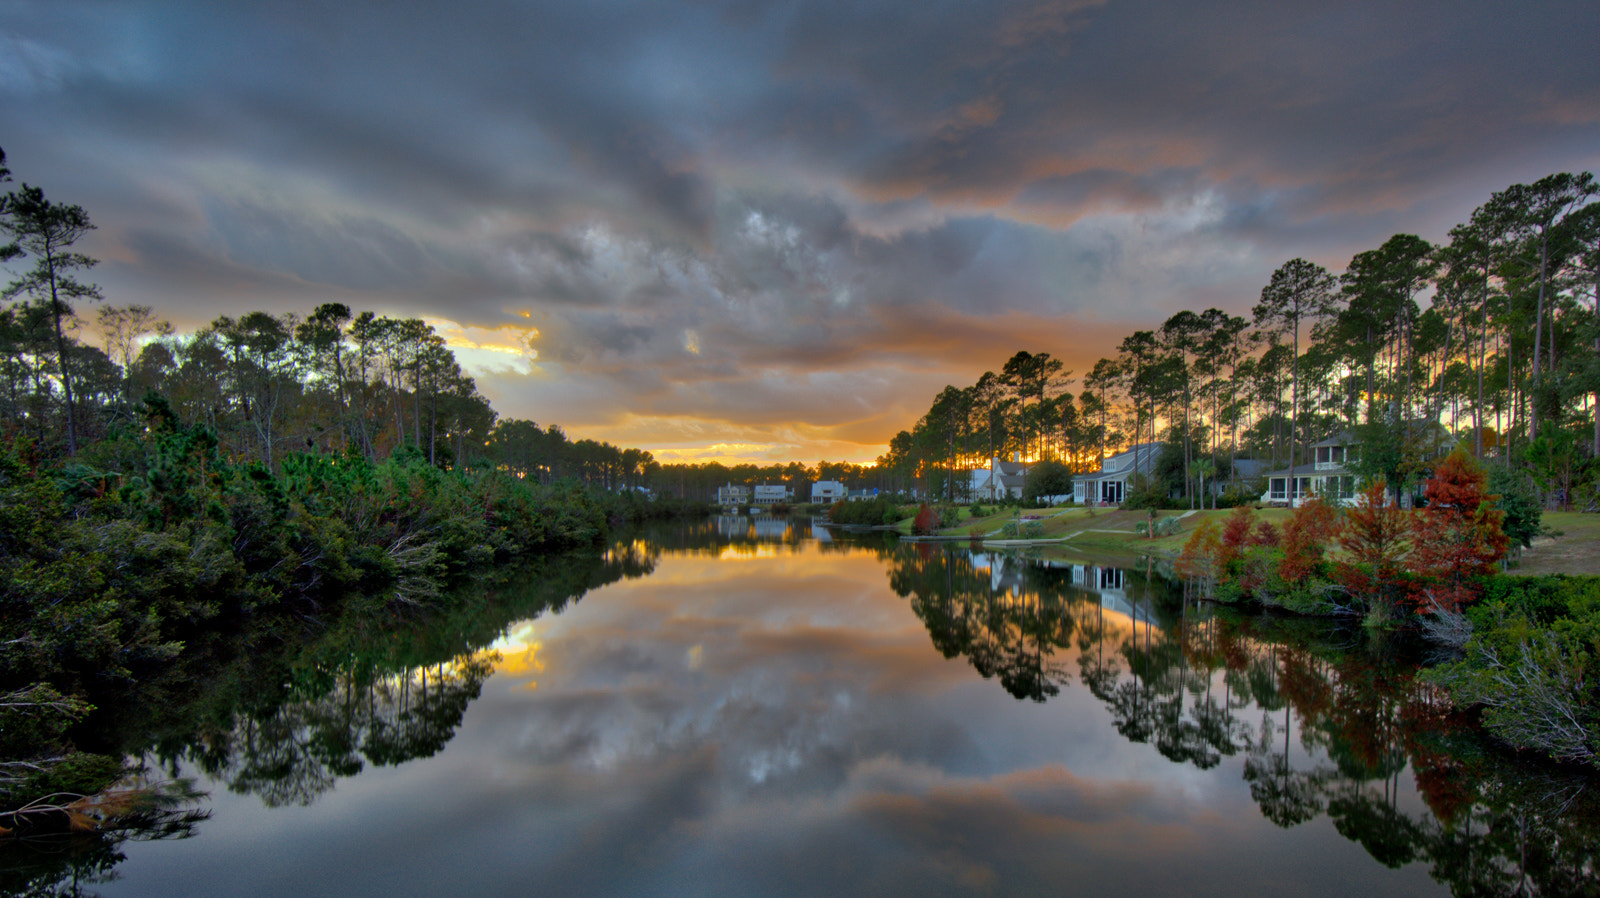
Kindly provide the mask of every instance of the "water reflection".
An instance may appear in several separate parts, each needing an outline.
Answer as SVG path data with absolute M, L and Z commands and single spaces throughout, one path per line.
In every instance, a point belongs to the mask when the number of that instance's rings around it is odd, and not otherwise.
M 449 612 L 426 618 L 352 614 L 324 632 L 256 633 L 183 693 L 111 708 L 123 750 L 211 777 L 220 807 L 203 846 L 143 869 L 137 885 L 111 883 L 127 846 L 104 839 L 77 850 L 77 862 L 3 859 L 18 893 L 67 893 L 98 877 L 112 894 L 161 894 L 163 885 L 199 881 L 196 867 L 248 881 L 257 893 L 463 894 L 537 882 L 564 894 L 1034 893 L 1079 889 L 1104 894 L 1234 894 L 1301 882 L 1309 871 L 1333 871 L 1306 891 L 1422 892 L 1429 875 L 1461 895 L 1584 894 L 1593 890 L 1597 803 L 1586 776 L 1517 763 L 1487 746 L 1415 676 L 1416 662 L 1405 643 L 1303 621 L 1237 617 L 1191 599 L 1153 563 L 1051 562 L 860 533 L 823 541 L 807 519 L 743 517 L 678 524 L 619 541 L 605 553 L 542 563 L 463 591 Z
M 448 610 L 407 615 L 364 610 L 359 603 L 327 629 L 312 629 L 266 615 L 243 633 L 208 643 L 212 651 L 196 656 L 191 667 L 211 675 L 171 679 L 96 698 L 101 708 L 80 740 L 98 750 L 125 755 L 172 776 L 197 773 L 237 794 L 256 796 L 266 807 L 307 806 L 368 766 L 394 766 L 436 754 L 451 740 L 500 656 L 488 647 L 514 622 L 560 611 L 594 588 L 651 573 L 660 549 L 644 541 L 622 541 L 603 551 L 547 559 L 461 586 Z M 108 833 L 79 832 L 0 845 L 0 894 L 92 894 L 86 887 L 114 882 L 125 842 L 187 838 L 207 815 L 201 810 L 149 815 L 145 826 Z
M 1080 681 L 1109 711 L 1116 731 L 1131 743 L 1151 743 L 1167 760 L 1205 770 L 1242 755 L 1242 775 L 1263 817 L 1284 828 L 1327 817 L 1339 833 L 1389 868 L 1420 862 L 1458 895 L 1600 894 L 1595 852 L 1600 846 L 1600 803 L 1592 774 L 1521 763 L 1484 743 L 1471 720 L 1450 708 L 1441 693 L 1419 679 L 1411 648 L 1392 636 L 1310 621 L 1243 616 L 1189 599 L 1182 586 L 1145 571 L 1082 564 L 1052 563 L 921 544 L 895 556 L 889 581 L 927 627 L 934 646 L 947 657 L 960 655 L 1016 698 L 1044 702 L 1069 682 L 1065 653 L 1075 648 Z M 1421 799 L 1422 808 L 1407 806 L 1408 784 Z

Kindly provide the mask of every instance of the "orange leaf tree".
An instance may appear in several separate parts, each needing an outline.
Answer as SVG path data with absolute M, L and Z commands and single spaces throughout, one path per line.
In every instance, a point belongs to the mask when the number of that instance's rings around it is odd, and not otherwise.
M 1346 511 L 1346 527 L 1339 537 L 1340 546 L 1349 557 L 1336 566 L 1336 579 L 1357 599 L 1386 612 L 1397 611 L 1404 593 L 1404 578 L 1402 565 L 1410 550 L 1407 540 L 1411 527 L 1406 513 L 1389 499 L 1387 482 L 1380 476 L 1365 488 L 1356 504 Z
M 1321 572 L 1321 565 L 1327 544 L 1340 532 L 1341 524 L 1338 511 L 1319 497 L 1313 497 L 1294 509 L 1283 529 L 1282 544 L 1284 556 L 1279 568 L 1282 578 L 1292 583 L 1301 582 Z
M 1438 467 L 1425 485 L 1426 506 L 1413 518 L 1412 536 L 1414 547 L 1412 558 L 1414 569 L 1432 581 L 1424 588 L 1434 605 L 1453 611 L 1480 595 L 1480 579 L 1491 572 L 1507 552 L 1509 542 L 1502 529 L 1504 514 L 1494 503 L 1495 497 L 1487 492 L 1487 479 L 1483 470 L 1458 447 Z

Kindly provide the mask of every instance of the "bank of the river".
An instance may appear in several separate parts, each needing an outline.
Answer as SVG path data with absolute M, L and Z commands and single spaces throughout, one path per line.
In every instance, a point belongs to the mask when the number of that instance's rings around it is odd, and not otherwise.
M 1151 554 L 1176 558 L 1193 531 L 1208 519 L 1220 528 L 1232 509 L 1202 510 L 1171 509 L 1156 511 L 1153 520 L 1178 519 L 1178 532 L 1152 538 L 1140 530 L 1153 519 L 1149 511 L 1075 507 L 1063 509 L 1062 508 L 1008 509 L 975 518 L 962 508 L 964 519 L 954 527 L 942 529 L 930 538 L 937 540 L 978 541 L 997 547 L 1025 547 L 1039 551 L 1044 557 L 1077 555 L 1085 551 L 1109 552 L 1125 556 Z M 1600 575 L 1600 515 L 1571 512 L 1544 512 L 1541 522 L 1553 535 L 1536 539 L 1533 546 L 1514 558 L 1507 572 L 1516 575 L 1566 574 L 1579 575 Z M 1007 521 L 1038 521 L 1039 535 L 1026 539 L 1007 539 L 1002 532 Z M 1292 512 L 1284 508 L 1257 508 L 1257 519 L 1281 528 Z M 900 533 L 910 535 L 913 518 L 907 517 L 895 527 Z
M 245 654 L 309 629 L 325 628 L 348 613 L 404 614 L 448 604 L 447 586 L 472 573 L 579 547 L 598 547 L 609 525 L 672 511 L 705 509 L 563 484 L 540 486 L 492 469 L 446 471 L 427 464 L 418 452 L 402 452 L 380 463 L 358 456 L 294 455 L 275 473 L 223 457 L 211 432 L 179 424 L 162 403 L 154 402 L 145 434 L 61 469 L 31 463 L 10 446 L 0 451 L 0 833 L 27 824 L 70 821 L 72 806 L 120 778 L 121 756 L 84 750 L 75 733 L 90 710 L 141 692 L 180 689 L 215 665 L 218 649 Z

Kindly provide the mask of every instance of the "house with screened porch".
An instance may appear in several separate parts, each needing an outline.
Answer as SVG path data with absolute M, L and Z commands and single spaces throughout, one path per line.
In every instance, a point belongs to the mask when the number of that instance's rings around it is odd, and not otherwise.
M 1259 500 L 1265 505 L 1297 507 L 1313 495 L 1321 497 L 1330 504 L 1349 506 L 1355 504 L 1357 475 L 1351 467 L 1358 457 L 1359 447 L 1353 432 L 1343 431 L 1311 446 L 1310 458 L 1295 465 L 1293 472 L 1287 467 L 1264 475 L 1268 487 Z

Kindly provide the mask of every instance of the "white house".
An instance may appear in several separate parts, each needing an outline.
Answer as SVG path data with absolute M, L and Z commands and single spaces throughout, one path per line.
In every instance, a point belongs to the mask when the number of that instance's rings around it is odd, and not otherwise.
M 731 483 L 717 489 L 717 505 L 726 508 L 750 504 L 750 488 L 742 485 L 733 485 Z
M 1077 504 L 1094 505 L 1119 505 L 1126 499 L 1129 479 L 1136 474 L 1150 475 L 1165 444 L 1157 442 L 1136 444 L 1103 460 L 1101 470 L 1094 473 L 1074 476 L 1073 487 L 1073 499 Z
M 996 501 L 1007 498 L 1021 498 L 1023 491 L 1026 470 L 1025 465 L 1020 462 L 1007 462 L 994 457 L 988 469 L 976 469 L 970 472 L 971 480 L 969 491 L 971 499 L 975 501 Z
M 1313 445 L 1310 459 L 1295 465 L 1292 476 L 1289 467 L 1265 474 L 1267 489 L 1259 500 L 1264 504 L 1298 506 L 1315 494 L 1331 504 L 1350 506 L 1356 502 L 1356 475 L 1349 466 L 1357 459 L 1359 450 L 1354 433 L 1343 431 Z
M 841 500 L 846 497 L 846 490 L 843 484 L 837 481 L 818 481 L 811 486 L 810 502 L 831 504 Z
M 781 484 L 777 485 L 759 485 L 754 488 L 752 503 L 757 506 L 778 504 L 787 502 L 790 498 L 790 492 L 786 485 Z

